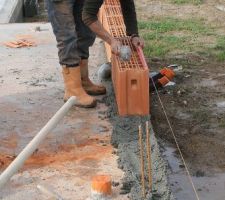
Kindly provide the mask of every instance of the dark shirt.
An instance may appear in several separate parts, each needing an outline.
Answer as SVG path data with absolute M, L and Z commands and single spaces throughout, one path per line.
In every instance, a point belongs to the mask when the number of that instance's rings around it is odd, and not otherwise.
M 135 34 L 139 35 L 138 34 L 137 21 L 135 8 L 134 1 L 135 0 L 120 0 L 123 16 L 126 27 L 126 31 L 128 36 Z M 89 25 L 98 20 L 97 16 L 99 9 L 103 3 L 103 0 L 85 0 L 82 16 L 82 18 L 85 24 L 88 25 Z

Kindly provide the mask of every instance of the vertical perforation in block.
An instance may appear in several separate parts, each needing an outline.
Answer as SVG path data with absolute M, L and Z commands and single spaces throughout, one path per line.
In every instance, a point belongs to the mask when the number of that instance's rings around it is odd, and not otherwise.
M 105 0 L 104 3 L 106 5 L 112 6 L 119 5 L 120 5 L 120 2 L 117 0 Z
M 125 61 L 120 61 L 119 63 L 119 67 L 121 71 L 131 69 L 145 70 L 145 69 L 142 64 L 139 57 L 132 44 L 131 43 L 130 37 L 126 37 L 124 38 L 119 38 L 123 45 L 126 45 L 131 47 L 132 54 L 131 59 L 127 62 L 128 61 L 123 62 Z M 119 60 L 119 57 L 114 58 Z

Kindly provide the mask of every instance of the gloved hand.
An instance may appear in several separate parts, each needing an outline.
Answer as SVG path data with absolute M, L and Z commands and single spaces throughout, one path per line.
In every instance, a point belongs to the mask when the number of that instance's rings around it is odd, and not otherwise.
M 141 38 L 137 36 L 131 38 L 133 39 L 131 40 L 133 45 L 134 45 L 135 48 L 139 47 L 144 48 L 144 40 Z

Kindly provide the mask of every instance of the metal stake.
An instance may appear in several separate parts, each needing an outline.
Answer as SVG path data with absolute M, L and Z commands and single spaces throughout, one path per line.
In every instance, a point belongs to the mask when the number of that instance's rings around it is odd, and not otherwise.
M 144 162 L 143 147 L 142 133 L 142 129 L 140 124 L 139 129 L 139 140 L 140 156 L 141 171 L 141 175 L 142 189 L 142 197 L 145 198 L 145 183 L 144 168 Z
M 152 169 L 151 164 L 152 166 L 151 157 L 151 149 L 150 140 L 149 125 L 148 121 L 146 121 L 146 139 L 147 137 L 146 141 L 147 155 L 148 167 L 148 171 L 149 187 L 150 191 L 152 191 Z

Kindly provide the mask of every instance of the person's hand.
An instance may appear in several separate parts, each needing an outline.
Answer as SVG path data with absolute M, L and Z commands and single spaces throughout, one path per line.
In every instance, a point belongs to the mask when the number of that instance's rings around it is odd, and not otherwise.
M 113 38 L 110 45 L 111 45 L 111 49 L 112 53 L 118 56 L 120 55 L 120 49 L 122 45 L 120 41 L 116 39 Z
M 132 43 L 136 49 L 138 47 L 144 48 L 144 40 L 142 38 L 138 37 L 133 37 L 132 39 Z

